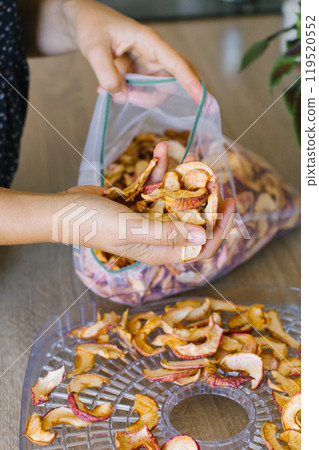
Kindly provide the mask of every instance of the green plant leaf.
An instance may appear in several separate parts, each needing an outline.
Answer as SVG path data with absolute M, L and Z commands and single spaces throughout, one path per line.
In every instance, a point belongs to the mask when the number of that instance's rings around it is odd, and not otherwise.
M 246 68 L 254 61 L 263 54 L 266 49 L 268 48 L 269 44 L 269 40 L 265 39 L 254 43 L 246 52 L 243 57 L 241 63 L 240 71 L 242 71 Z
M 301 82 L 300 78 L 295 81 L 295 82 L 285 93 L 283 97 L 285 103 L 288 110 L 290 114 L 294 115 L 295 111 L 296 97 L 297 99 L 298 92 L 301 88 Z
M 283 97 L 286 105 L 289 112 L 293 118 L 293 123 L 296 135 L 299 145 L 301 145 L 301 81 L 300 76 L 296 81 L 285 93 Z
M 270 84 L 271 88 L 280 83 L 281 82 L 283 77 L 288 74 L 292 72 L 293 69 L 297 63 L 294 56 L 289 56 L 281 55 L 276 61 L 271 72 L 270 77 Z

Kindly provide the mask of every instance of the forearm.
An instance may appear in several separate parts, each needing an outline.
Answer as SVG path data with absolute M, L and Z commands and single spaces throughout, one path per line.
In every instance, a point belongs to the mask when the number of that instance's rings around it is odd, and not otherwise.
M 0 245 L 7 245 L 33 243 L 47 242 L 51 241 L 51 216 L 54 209 L 54 194 L 37 194 L 21 192 L 0 188 Z
M 29 56 L 56 55 L 70 52 L 77 49 L 73 34 L 73 30 L 69 23 L 66 11 L 68 0 L 19 0 L 19 8 L 21 17 L 24 43 L 28 57 Z

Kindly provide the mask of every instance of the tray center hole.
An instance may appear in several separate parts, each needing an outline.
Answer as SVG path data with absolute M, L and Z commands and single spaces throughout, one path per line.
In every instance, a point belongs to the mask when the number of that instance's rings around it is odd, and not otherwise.
M 241 432 L 247 425 L 249 420 L 246 412 L 238 402 L 225 397 L 212 394 L 201 394 L 186 398 L 178 403 L 172 410 L 169 417 L 170 421 L 174 428 L 182 434 L 188 434 L 196 439 L 208 441 L 218 441 L 231 438 Z

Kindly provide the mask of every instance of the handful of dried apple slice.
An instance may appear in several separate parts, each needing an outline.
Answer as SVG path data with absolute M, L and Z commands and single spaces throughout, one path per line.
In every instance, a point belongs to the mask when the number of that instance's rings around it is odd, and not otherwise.
M 116 201 L 120 200 L 125 202 L 131 209 L 149 215 L 149 219 L 162 221 L 165 220 L 179 220 L 183 222 L 204 226 L 212 230 L 216 222 L 218 209 L 218 193 L 215 185 L 208 191 L 208 182 L 217 183 L 218 179 L 212 168 L 203 162 L 198 161 L 185 163 L 177 166 L 175 170 L 167 172 L 162 182 L 147 186 L 146 183 L 158 161 L 156 158 L 153 158 L 141 174 L 129 185 L 124 189 L 113 187 L 106 190 L 103 196 Z M 188 261 L 197 258 L 201 252 L 202 246 L 184 246 L 182 250 L 181 261 Z

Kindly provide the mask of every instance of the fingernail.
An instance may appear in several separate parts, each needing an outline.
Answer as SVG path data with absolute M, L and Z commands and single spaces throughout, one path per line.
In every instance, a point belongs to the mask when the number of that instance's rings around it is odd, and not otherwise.
M 203 230 L 197 229 L 199 230 L 192 230 L 192 231 L 188 233 L 187 239 L 191 244 L 198 245 L 205 245 L 206 241 L 206 234 L 204 230 Z

